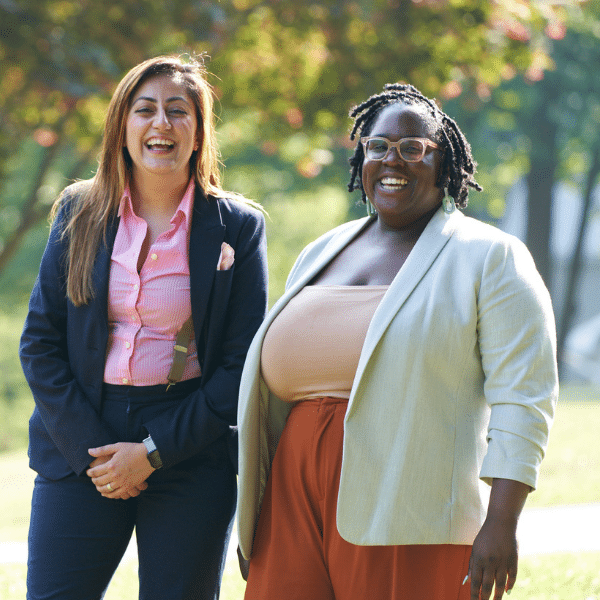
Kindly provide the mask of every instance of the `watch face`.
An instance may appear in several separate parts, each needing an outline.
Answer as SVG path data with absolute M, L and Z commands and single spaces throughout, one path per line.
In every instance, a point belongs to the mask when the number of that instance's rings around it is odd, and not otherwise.
M 157 450 L 155 450 L 147 455 L 150 463 L 153 468 L 158 469 L 162 467 L 162 460 L 161 462 L 160 456 Z

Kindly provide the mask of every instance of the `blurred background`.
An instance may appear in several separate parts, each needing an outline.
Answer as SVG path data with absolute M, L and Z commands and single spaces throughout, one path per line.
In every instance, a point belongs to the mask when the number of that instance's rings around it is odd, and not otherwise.
M 217 99 L 218 128 L 225 187 L 260 202 L 269 213 L 268 230 L 271 304 L 281 295 L 291 265 L 304 245 L 337 224 L 364 215 L 359 193 L 349 194 L 349 109 L 390 82 L 405 81 L 438 100 L 444 111 L 455 119 L 472 145 L 483 193 L 472 192 L 466 213 L 513 233 L 526 242 L 552 295 L 557 320 L 559 361 L 566 406 L 585 407 L 584 412 L 565 412 L 566 423 L 557 422 L 560 451 L 548 469 L 561 478 L 580 470 L 581 482 L 553 481 L 556 486 L 590 489 L 582 496 L 557 496 L 549 490 L 544 504 L 600 502 L 598 464 L 591 427 L 600 417 L 600 219 L 600 0 L 357 0 L 353 1 L 239 0 L 210 2 L 199 0 L 0 0 L 0 439 L 0 471 L 14 474 L 13 479 L 0 479 L 0 542 L 26 535 L 27 497 L 11 487 L 26 468 L 27 423 L 33 404 L 18 363 L 18 340 L 31 290 L 49 230 L 48 215 L 52 203 L 65 184 L 94 174 L 106 106 L 117 82 L 129 68 L 147 58 L 166 53 L 204 55 Z M 22 567 L 8 570 L 0 565 L 0 597 L 22 597 Z M 599 553 L 592 560 L 589 597 L 600 598 Z M 581 437 L 575 453 L 572 437 Z

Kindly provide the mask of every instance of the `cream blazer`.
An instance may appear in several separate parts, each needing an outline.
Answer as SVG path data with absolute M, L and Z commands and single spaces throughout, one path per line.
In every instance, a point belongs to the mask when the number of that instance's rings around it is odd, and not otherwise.
M 536 487 L 540 463 L 544 455 L 558 392 L 555 327 L 550 297 L 526 247 L 516 238 L 456 211 L 448 215 L 440 209 L 432 218 L 384 296 L 370 323 L 354 380 L 345 421 L 342 469 L 337 511 L 337 528 L 344 539 L 359 545 L 432 544 L 471 544 L 485 519 L 489 486 L 493 478 L 509 478 Z M 339 226 L 305 248 L 291 271 L 284 294 L 273 307 L 251 344 L 242 375 L 238 414 L 240 452 L 238 511 L 238 532 L 242 554 L 249 559 L 262 500 L 275 450 L 291 406 L 270 393 L 261 377 L 260 360 L 263 338 L 272 321 L 298 292 L 368 225 L 368 217 Z

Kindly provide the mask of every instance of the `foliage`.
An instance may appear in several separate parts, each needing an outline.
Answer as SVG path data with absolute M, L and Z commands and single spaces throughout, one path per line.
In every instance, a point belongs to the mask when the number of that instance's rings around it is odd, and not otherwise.
M 46 216 L 51 195 L 44 192 L 44 186 L 54 188 L 48 180 L 56 179 L 53 170 L 61 174 L 58 188 L 64 186 L 65 182 L 82 176 L 98 146 L 106 103 L 116 82 L 129 67 L 151 55 L 170 51 L 193 41 L 199 46 L 210 37 L 210 3 L 192 3 L 180 0 L 167 3 L 144 0 L 96 3 L 91 0 L 4 0 L 0 5 L 0 58 L 3 64 L 0 80 L 0 188 L 3 197 L 0 206 L 0 272 L 11 259 L 27 231 Z M 30 154 L 30 175 L 26 181 L 27 189 L 18 198 L 7 196 L 4 187 L 9 158 L 25 147 Z M 61 153 L 73 158 L 54 163 Z
M 481 172 L 477 175 L 486 188 L 495 190 L 488 197 L 489 203 L 487 208 L 490 216 L 499 218 L 505 210 L 504 198 L 509 187 L 530 171 L 532 160 L 539 159 L 557 163 L 556 179 L 582 180 L 591 162 L 591 156 L 599 139 L 597 133 L 600 122 L 600 74 L 593 67 L 600 59 L 600 1 L 590 0 L 580 7 L 571 7 L 568 12 L 568 27 L 550 25 L 545 43 L 548 52 L 543 71 L 531 66 L 522 77 L 509 77 L 490 92 L 489 96 L 477 98 L 464 95 L 448 103 L 448 111 L 466 124 L 472 144 L 478 147 L 479 161 L 491 166 L 489 172 Z M 556 128 L 556 144 L 548 149 L 539 138 L 549 127 Z
M 448 99 L 463 91 L 484 96 L 505 77 L 522 70 L 546 66 L 544 25 L 565 23 L 564 2 L 509 0 L 356 0 L 352 2 L 316 1 L 304 4 L 288 0 L 236 0 L 219 2 L 174 0 L 168 3 L 151 0 L 110 0 L 100 3 L 89 0 L 1 0 L 0 5 L 0 58 L 4 64 L 0 79 L 0 273 L 12 259 L 28 230 L 45 217 L 53 192 L 67 181 L 84 176 L 97 148 L 105 106 L 115 83 L 128 68 L 152 55 L 173 52 L 211 53 L 214 86 L 225 110 L 240 109 L 259 123 L 260 137 L 251 141 L 263 151 L 261 167 L 293 143 L 301 131 L 312 146 L 331 150 L 343 148 L 347 141 L 336 138 L 345 128 L 348 106 L 381 89 L 384 82 L 407 79 L 429 93 Z M 10 169 L 9 158 L 26 147 L 31 160 L 26 190 L 14 196 L 4 189 Z M 321 168 L 318 155 L 307 149 L 292 161 L 297 172 L 311 179 Z M 318 140 L 325 133 L 325 144 Z
M 543 25 L 550 19 L 562 19 L 563 12 L 550 3 L 446 1 L 372 0 L 368 2 L 326 2 L 297 3 L 293 1 L 259 2 L 252 0 L 237 0 L 233 3 L 239 10 L 223 22 L 229 33 L 226 51 L 216 56 L 213 67 L 222 80 L 219 85 L 226 103 L 241 107 L 252 106 L 263 112 L 264 124 L 272 128 L 273 115 L 282 117 L 280 127 L 286 121 L 292 128 L 339 129 L 348 108 L 348 100 L 358 101 L 380 90 L 384 82 L 406 79 L 428 94 L 457 95 L 459 79 L 472 86 L 495 87 L 500 81 L 503 69 L 510 71 L 527 69 L 533 62 L 532 47 L 538 48 Z
M 28 433 L 28 421 L 33 409 L 33 400 L 20 367 L 18 356 L 18 345 L 24 318 L 24 312 L 22 308 L 15 312 L 0 312 L 0 338 L 1 342 L 0 357 L 0 371 L 3 376 L 0 382 L 0 422 L 2 426 L 0 433 L 0 452 L 25 447 Z
M 524 78 L 516 77 L 493 90 L 487 103 L 476 113 L 468 99 L 460 99 L 458 111 L 470 115 L 472 134 L 471 140 L 480 150 L 480 160 L 490 168 L 479 174 L 480 182 L 488 189 L 487 200 L 489 213 L 498 217 L 504 212 L 508 189 L 519 179 L 524 181 L 525 194 L 520 200 L 527 203 L 525 240 L 534 257 L 538 268 L 552 292 L 558 323 L 558 354 L 561 361 L 565 339 L 578 308 L 575 301 L 578 276 L 581 268 L 581 250 L 587 224 L 597 217 L 592 201 L 592 193 L 600 173 L 600 138 L 597 133 L 600 123 L 600 75 L 594 66 L 600 61 L 600 1 L 592 0 L 582 5 L 569 7 L 568 28 L 550 26 L 546 43 L 551 61 L 544 72 L 529 69 Z M 551 197 L 558 181 L 567 181 L 583 199 L 584 209 L 579 233 L 573 240 L 574 256 L 564 289 L 560 289 L 552 282 L 553 268 L 550 243 L 553 220 Z

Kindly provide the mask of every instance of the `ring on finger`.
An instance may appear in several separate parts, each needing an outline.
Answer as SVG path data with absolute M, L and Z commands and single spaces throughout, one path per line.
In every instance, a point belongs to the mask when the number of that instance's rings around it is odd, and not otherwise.
M 108 482 L 107 487 L 107 488 L 109 492 L 113 492 L 114 491 L 110 482 L 109 484 Z

